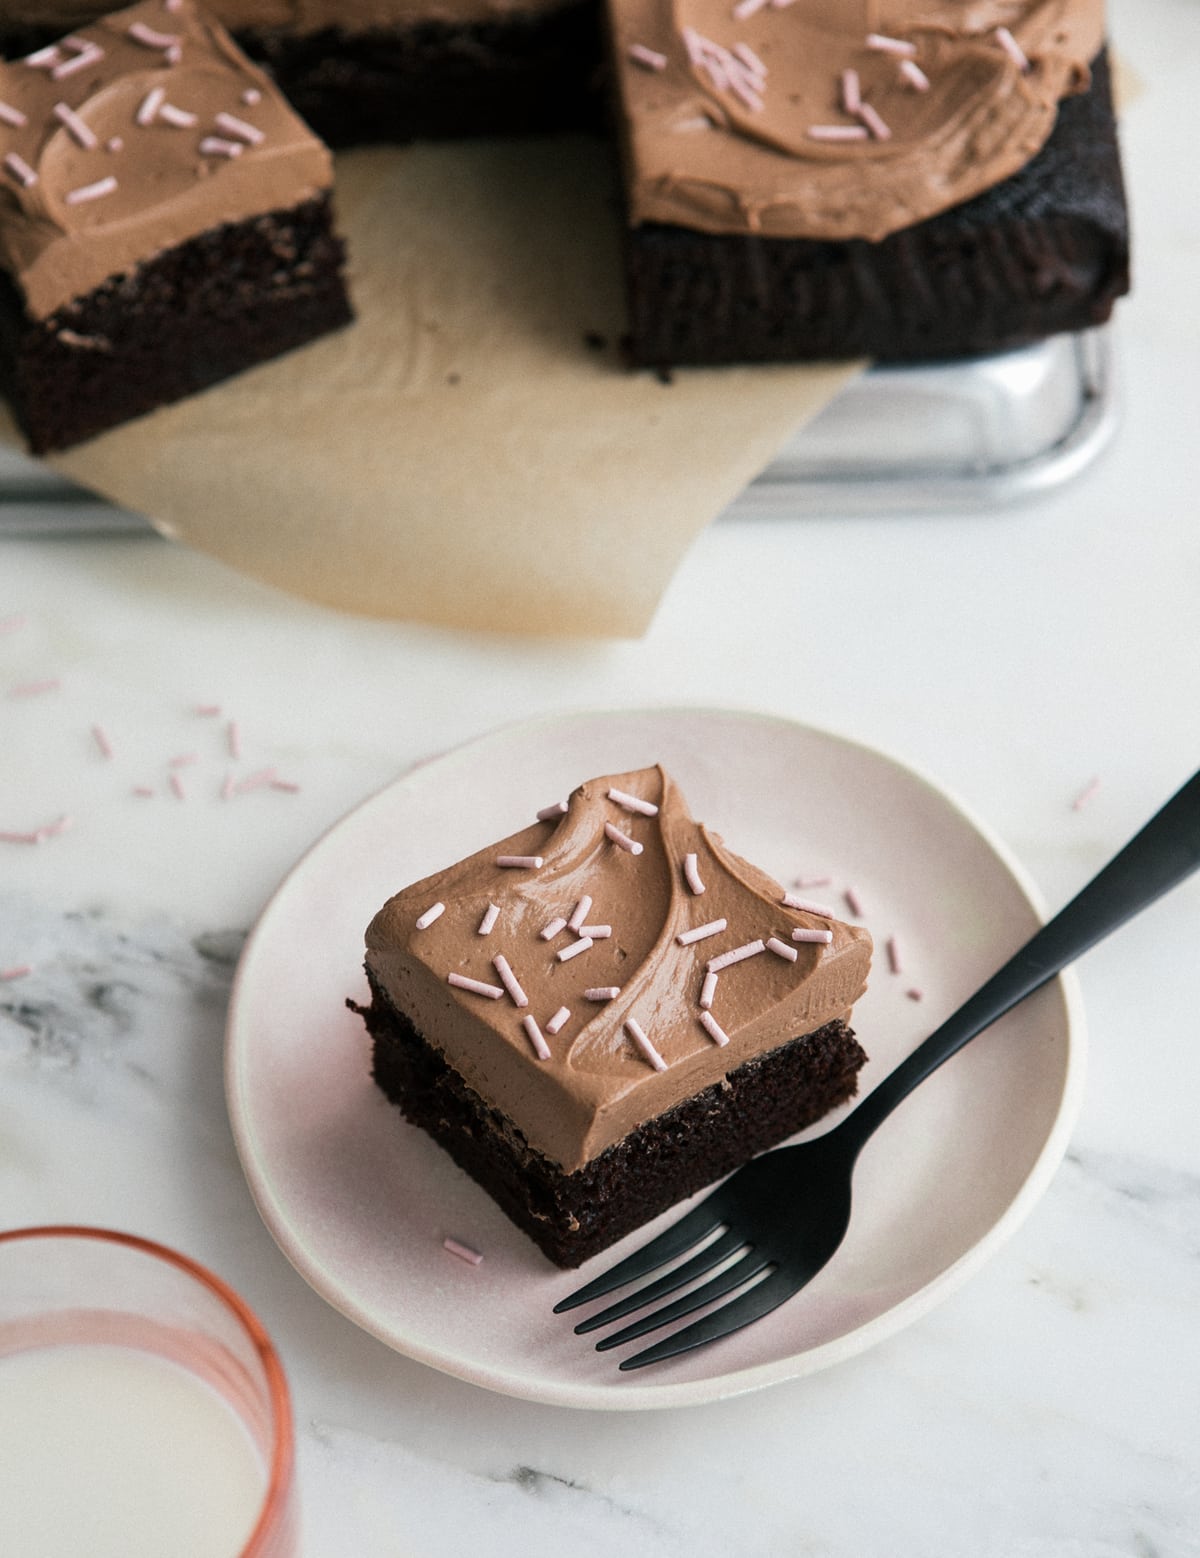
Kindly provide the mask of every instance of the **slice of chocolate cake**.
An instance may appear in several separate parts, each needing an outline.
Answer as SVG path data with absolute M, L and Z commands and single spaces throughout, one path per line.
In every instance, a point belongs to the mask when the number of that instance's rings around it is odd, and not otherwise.
M 985 0 L 967 7 L 956 0 L 877 4 L 869 32 L 862 5 L 849 0 L 744 0 L 730 7 L 724 0 L 623 0 L 611 10 L 614 64 L 619 85 L 628 219 L 627 266 L 632 356 L 642 365 L 860 357 L 909 362 L 988 352 L 1103 322 L 1128 284 L 1128 230 L 1106 56 L 1102 0 Z
M 383 907 L 368 927 L 366 965 L 373 1003 L 362 1012 L 374 1042 L 374 1077 L 386 1095 L 451 1154 L 557 1265 L 573 1266 L 854 1095 L 864 1055 L 846 1022 L 865 986 L 872 946 L 867 931 L 839 922 L 823 907 L 798 901 L 691 818 L 677 787 L 661 769 L 653 768 L 587 782 L 513 836 L 400 892 Z
M 352 318 L 343 279 L 343 247 L 332 226 L 330 154 L 222 28 L 189 0 L 145 0 L 0 68 L 0 370 L 13 409 L 35 452 L 62 449 L 302 344 Z

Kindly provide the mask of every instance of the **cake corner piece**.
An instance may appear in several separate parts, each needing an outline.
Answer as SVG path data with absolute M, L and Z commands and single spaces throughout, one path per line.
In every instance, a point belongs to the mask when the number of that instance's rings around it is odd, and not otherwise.
M 64 449 L 279 355 L 352 321 L 344 274 L 344 248 L 334 226 L 332 157 L 271 83 L 196 0 L 139 0 L 15 61 L 0 64 L 0 375 L 14 414 L 35 454 Z
M 372 920 L 365 941 L 371 1004 L 361 1011 L 371 1036 L 374 1080 L 410 1121 L 433 1136 L 555 1264 L 573 1268 L 677 1202 L 827 1114 L 854 1094 L 865 1055 L 848 1024 L 853 1005 L 865 988 L 872 948 L 869 933 L 793 896 L 692 818 L 677 786 L 660 767 L 588 780 L 565 801 L 531 810 L 529 823 L 507 838 L 393 895 Z

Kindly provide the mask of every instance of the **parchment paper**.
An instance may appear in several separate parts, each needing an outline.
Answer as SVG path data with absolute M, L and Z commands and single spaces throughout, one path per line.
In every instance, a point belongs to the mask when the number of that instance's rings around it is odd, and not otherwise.
M 618 212 L 609 152 L 598 142 L 575 137 L 431 145 L 357 152 L 338 159 L 338 213 L 351 250 L 354 327 L 94 441 L 53 461 L 69 477 L 148 517 L 165 532 L 281 589 L 352 612 L 495 630 L 611 636 L 642 634 L 686 546 L 770 460 L 777 448 L 859 371 L 855 365 L 679 371 L 669 384 L 623 367 Z

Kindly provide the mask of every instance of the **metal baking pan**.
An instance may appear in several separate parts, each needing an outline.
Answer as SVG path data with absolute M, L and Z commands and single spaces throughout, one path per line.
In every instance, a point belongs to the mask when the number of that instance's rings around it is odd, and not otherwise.
M 772 463 L 725 512 L 728 519 L 839 514 L 851 515 L 986 509 L 1027 499 L 1063 484 L 1091 463 L 1106 445 L 1118 420 L 1113 340 L 1109 329 L 1053 338 L 1016 351 L 956 364 L 870 369 L 796 434 Z M 126 533 L 150 530 L 148 520 L 114 507 L 63 478 L 48 467 L 0 445 L 0 536 Z

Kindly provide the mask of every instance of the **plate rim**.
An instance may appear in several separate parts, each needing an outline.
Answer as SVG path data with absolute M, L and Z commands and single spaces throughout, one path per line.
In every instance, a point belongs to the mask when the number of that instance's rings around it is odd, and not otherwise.
M 786 1357 L 686 1381 L 647 1383 L 614 1372 L 613 1384 L 571 1384 L 535 1379 L 479 1362 L 465 1361 L 418 1342 L 402 1343 L 316 1259 L 307 1255 L 302 1237 L 280 1204 L 253 1146 L 254 1130 L 246 1104 L 238 1036 L 239 999 L 273 909 L 292 881 L 335 833 L 431 765 L 451 759 L 477 746 L 558 725 L 610 719 L 729 718 L 799 730 L 881 761 L 930 791 L 975 832 L 1008 873 L 1038 922 L 1045 922 L 1045 907 L 1036 883 L 1006 843 L 958 795 L 916 765 L 870 743 L 823 725 L 747 706 L 675 703 L 624 708 L 570 708 L 504 722 L 415 760 L 385 784 L 357 802 L 321 832 L 285 872 L 264 903 L 245 942 L 232 981 L 225 1025 L 223 1068 L 226 1105 L 238 1159 L 261 1220 L 298 1275 L 332 1308 L 396 1353 L 455 1378 L 511 1398 L 584 1410 L 621 1411 L 664 1410 L 744 1395 L 784 1381 L 803 1378 L 852 1358 L 905 1329 L 956 1291 L 1019 1229 L 1048 1187 L 1065 1154 L 1082 1105 L 1086 1066 L 1087 1034 L 1081 987 L 1072 967 L 1055 977 L 1063 1003 L 1065 1057 L 1061 1091 L 1051 1126 L 1023 1182 L 1000 1216 L 968 1250 L 914 1293 L 843 1335 Z

